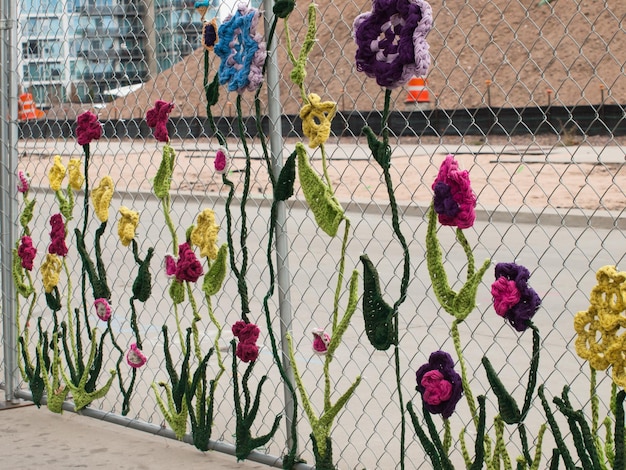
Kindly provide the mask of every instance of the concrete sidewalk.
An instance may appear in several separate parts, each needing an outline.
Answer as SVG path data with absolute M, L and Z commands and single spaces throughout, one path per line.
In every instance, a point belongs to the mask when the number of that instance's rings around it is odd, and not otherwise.
M 0 409 L 0 468 L 16 470 L 42 468 L 49 470 L 75 468 L 128 470 L 141 469 L 208 469 L 217 470 L 240 469 L 269 469 L 264 465 L 247 462 L 237 462 L 235 457 L 212 451 L 204 453 L 185 443 L 112 424 L 69 412 L 59 415 L 52 413 L 45 408 L 39 409 L 32 405 Z

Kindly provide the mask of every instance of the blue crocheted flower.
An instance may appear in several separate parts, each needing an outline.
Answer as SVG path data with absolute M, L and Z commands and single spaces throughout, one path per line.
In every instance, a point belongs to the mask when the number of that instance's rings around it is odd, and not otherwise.
M 266 45 L 261 34 L 256 29 L 261 16 L 260 12 L 256 9 L 248 7 L 244 4 L 240 4 L 236 13 L 228 16 L 219 28 L 218 33 L 219 41 L 215 45 L 214 50 L 221 60 L 218 75 L 220 84 L 228 84 L 228 90 L 242 93 L 247 90 L 254 91 L 259 88 L 263 80 L 262 70 L 266 56 Z
M 364 72 L 369 78 L 375 78 L 379 86 L 391 89 L 401 86 L 408 82 L 412 76 L 425 76 L 430 64 L 429 48 L 426 37 L 432 26 L 432 8 L 425 0 L 373 0 L 372 11 L 360 15 L 354 20 L 353 35 L 357 46 L 356 59 L 357 70 Z

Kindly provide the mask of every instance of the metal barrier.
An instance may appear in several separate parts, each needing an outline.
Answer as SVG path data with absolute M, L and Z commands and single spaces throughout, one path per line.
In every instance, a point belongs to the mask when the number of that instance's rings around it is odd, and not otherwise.
M 355 16 L 372 9 L 370 1 L 317 1 L 317 37 L 306 65 L 306 89 L 338 104 L 324 152 L 310 149 L 310 164 L 332 188 L 350 222 L 348 238 L 327 235 L 305 200 L 305 189 L 297 182 L 294 196 L 276 204 L 276 181 L 303 137 L 300 90 L 292 81 L 286 30 L 297 55 L 309 29 L 306 5 L 298 4 L 286 22 L 278 21 L 274 39 L 269 45 L 258 128 L 252 92 L 239 96 L 221 86 L 219 99 L 207 117 L 204 76 L 205 54 L 193 32 L 199 20 L 188 2 L 137 2 L 137 11 L 97 12 L 98 7 L 21 3 L 17 12 L 9 0 L 0 8 L 0 108 L 3 353 L 0 364 L 6 401 L 34 398 L 20 371 L 19 337 L 31 328 L 25 344 L 36 364 L 39 320 L 43 332 L 77 327 L 76 343 L 64 347 L 88 357 L 93 338 L 98 338 L 103 364 L 94 389 L 105 387 L 111 369 L 117 372 L 109 392 L 89 403 L 83 414 L 197 444 L 185 413 L 182 434 L 173 425 L 175 412 L 159 382 L 177 388 L 176 370 L 183 382 L 186 366 L 216 379 L 212 425 L 206 447 L 242 457 L 241 443 L 270 432 L 279 414 L 283 417 L 273 437 L 254 446 L 245 457 L 279 468 L 294 458 L 294 468 L 426 468 L 431 466 L 406 410 L 406 403 L 421 404 L 415 373 L 435 350 L 462 351 L 469 385 L 477 395 L 485 394 L 488 419 L 498 414 L 498 402 L 486 379 L 481 360 L 486 355 L 513 396 L 522 397 L 532 355 L 533 334 L 518 335 L 506 322 L 494 320 L 491 267 L 478 287 L 476 308 L 457 328 L 460 342 L 451 333 L 451 319 L 438 302 L 426 256 L 429 210 L 439 165 L 451 153 L 469 173 L 478 202 L 476 223 L 465 232 L 477 261 L 518 262 L 532 270 L 531 282 L 544 301 L 534 321 L 543 336 L 538 381 L 555 396 L 568 384 L 574 408 L 590 409 L 588 368 L 575 352 L 574 314 L 587 308 L 598 268 L 623 262 L 626 169 L 624 164 L 626 79 L 623 75 L 626 6 L 582 0 L 535 1 L 511 0 L 433 2 L 433 28 L 428 37 L 432 62 L 427 82 L 432 100 L 428 108 L 406 109 L 406 87 L 391 92 L 391 113 L 383 113 L 386 92 L 355 68 L 352 27 Z M 83 213 L 84 190 L 75 191 L 76 205 L 66 219 L 70 249 L 62 275 L 62 309 L 52 316 L 38 270 L 49 247 L 50 214 L 59 212 L 59 199 L 49 187 L 48 175 L 57 154 L 66 166 L 70 158 L 84 158 L 84 147 L 76 143 L 76 117 L 91 108 L 103 123 L 104 137 L 89 144 L 89 184 L 92 190 L 108 174 L 115 183 L 109 222 L 98 241 L 93 237 L 101 223 Z M 220 240 L 235 246 L 222 290 L 206 297 L 199 286 L 189 288 L 197 302 L 175 306 L 163 265 L 166 254 L 174 252 L 173 231 L 180 242 L 203 209 L 215 210 Z M 381 351 L 372 347 L 362 310 L 364 253 L 373 262 L 387 303 L 405 289 L 407 297 L 395 305 L 397 346 Z M 32 278 L 39 295 L 31 304 L 15 293 L 12 260 L 24 204 L 15 191 L 17 170 L 30 174 L 30 197 L 37 201 L 30 229 L 38 253 Z M 99 242 L 111 290 L 112 320 L 99 323 L 90 301 L 81 303 L 85 273 L 74 228 L 87 240 L 85 256 L 95 258 Z M 177 158 L 167 199 L 153 194 L 165 144 L 156 142 L 144 116 L 158 98 L 176 104 L 167 128 Z M 231 347 L 231 327 L 242 318 L 241 272 L 247 273 L 248 319 L 261 327 L 259 357 L 249 375 Z M 313 351 L 314 329 L 333 330 L 353 299 L 349 271 L 359 271 L 358 307 L 329 363 Z M 332 457 L 323 467 L 310 416 L 326 412 L 356 380 L 358 387 L 335 417 L 331 435 Z M 452 288 L 459 289 L 468 267 L 465 253 L 444 226 L 438 233 Z M 450 460 L 456 465 L 465 462 L 458 430 L 465 428 L 472 445 L 474 413 L 461 401 L 451 422 Z M 140 212 L 136 253 L 119 243 L 115 227 L 122 205 Z M 82 21 L 130 21 L 136 33 L 92 39 Z M 46 107 L 46 119 L 17 123 L 18 86 L 33 94 L 39 108 Z M 365 124 L 379 137 L 387 128 L 392 160 L 387 175 L 372 155 Z M 152 248 L 152 296 L 139 304 L 134 288 L 137 270 Z M 214 156 L 227 143 L 234 194 L 213 167 Z M 126 367 L 127 347 L 141 335 L 147 364 L 136 370 Z M 529 437 L 534 445 L 545 416 L 537 396 L 528 410 Z M 153 78 L 129 94 L 110 101 L 104 88 L 119 90 L 133 81 L 130 71 Z M 595 376 L 602 414 L 610 408 L 611 377 Z M 249 407 L 261 382 L 258 414 L 244 434 L 240 409 Z M 265 1 L 265 32 L 268 36 L 276 9 L 286 2 Z M 65 27 L 52 36 L 32 25 L 57 18 Z M 71 396 L 56 405 L 70 412 L 85 389 L 71 390 Z M 112 51 L 92 62 L 80 42 L 89 41 L 88 50 L 106 52 L 107 37 Z M 37 67 L 53 62 L 63 69 L 62 80 Z M 155 8 L 159 21 L 138 25 L 147 8 Z M 541 462 L 550 460 L 553 443 L 546 433 Z M 512 458 L 525 452 L 506 431 Z M 311 409 L 304 408 L 296 377 L 309 394 Z M 185 328 L 191 327 L 197 343 L 185 349 Z M 212 79 L 220 60 L 212 54 L 206 66 Z M 395 203 L 389 200 L 387 176 L 394 186 Z M 496 436 L 499 424 L 488 422 L 488 432 Z M 65 53 L 51 56 L 57 41 Z M 242 394 L 243 381 L 249 379 L 251 389 Z M 100 67 L 106 55 L 114 68 Z M 217 344 L 204 366 L 201 359 Z M 243 120 L 237 118 L 237 106 L 243 106 Z M 159 399 L 172 415 L 165 417 Z M 220 352 L 225 373 L 216 358 Z

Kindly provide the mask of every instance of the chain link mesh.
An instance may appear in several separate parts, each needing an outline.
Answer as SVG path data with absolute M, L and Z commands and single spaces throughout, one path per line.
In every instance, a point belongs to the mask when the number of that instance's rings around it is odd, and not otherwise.
M 421 402 L 415 391 L 415 371 L 437 349 L 453 352 L 449 317 L 437 306 L 425 260 L 426 212 L 432 196 L 431 186 L 443 157 L 452 152 L 470 174 L 478 200 L 479 218 L 467 236 L 478 260 L 517 261 L 532 270 L 532 283 L 544 300 L 536 322 L 543 336 L 539 381 L 555 394 L 565 385 L 572 387 L 574 406 L 588 407 L 588 367 L 574 354 L 573 314 L 588 307 L 596 269 L 607 264 L 620 265 L 624 257 L 623 213 L 625 205 L 624 135 L 626 7 L 621 1 L 573 0 L 456 0 L 432 1 L 434 26 L 428 38 L 433 63 L 426 81 L 431 100 L 423 110 L 408 102 L 406 87 L 393 91 L 392 178 L 411 257 L 408 297 L 399 315 L 401 379 L 405 401 Z M 77 113 L 95 108 L 107 135 L 92 146 L 91 185 L 110 174 L 117 185 L 110 219 L 122 204 L 140 211 L 139 252 L 155 248 L 153 296 L 144 304 L 137 304 L 148 367 L 138 373 L 129 418 L 166 426 L 150 384 L 169 381 L 164 361 L 162 325 L 168 325 L 175 368 L 179 368 L 183 356 L 161 263 L 172 246 L 159 201 L 150 193 L 162 149 L 150 136 L 142 119 L 157 98 L 176 103 L 169 134 L 178 157 L 172 180 L 172 213 L 180 240 L 202 208 L 213 207 L 221 224 L 220 240 L 225 240 L 224 202 L 227 190 L 211 168 L 218 144 L 208 126 L 203 81 L 203 49 L 199 47 L 202 24 L 190 1 L 149 1 L 19 2 L 19 75 L 23 93 L 28 93 L 43 117 L 22 114 L 19 169 L 29 173 L 37 206 L 31 226 L 38 253 L 46 253 L 50 214 L 59 211 L 46 177 L 55 155 L 80 158 L 83 151 L 69 134 Z M 385 182 L 361 134 L 362 125 L 379 123 L 385 92 L 354 68 L 353 18 L 372 7 L 366 0 L 339 2 L 319 0 L 317 41 L 307 65 L 306 89 L 339 104 L 328 146 L 330 180 L 353 225 L 346 258 L 347 272 L 360 268 L 359 256 L 366 252 L 379 271 L 385 298 L 395 298 L 400 289 L 403 250 L 393 232 Z M 335 462 L 339 468 L 399 468 L 401 430 L 392 353 L 373 350 L 365 336 L 362 315 L 357 310 L 331 366 L 333 401 L 361 374 L 356 394 L 339 414 L 332 435 Z M 317 226 L 299 187 L 287 210 L 290 326 L 298 369 L 318 413 L 323 403 L 323 360 L 311 352 L 311 330 L 330 327 L 341 237 L 329 239 Z M 513 394 L 522 397 L 532 348 L 530 334 L 520 336 L 492 315 L 489 271 L 479 290 L 477 308 L 459 328 L 473 391 L 487 394 L 489 417 L 498 412 L 479 361 L 486 354 Z M 254 125 L 247 123 L 253 177 L 248 207 L 249 285 L 252 319 L 266 330 L 261 301 L 269 286 L 266 247 L 272 194 Z M 118 244 L 113 222 L 102 240 L 103 256 L 115 296 L 113 329 L 124 348 L 133 338 L 128 305 L 135 268 L 131 251 Z M 285 158 L 301 139 L 300 94 L 289 78 L 292 67 L 285 52 L 285 24 L 279 21 L 277 54 Z M 266 333 L 261 334 L 263 347 L 252 380 L 268 374 L 253 434 L 267 433 L 276 415 L 285 412 L 285 396 Z M 218 382 L 212 439 L 234 444 L 235 425 L 229 333 L 220 342 L 227 374 Z M 223 91 L 213 112 L 227 137 L 233 160 L 230 174 L 240 197 L 246 159 L 236 122 L 236 94 Z M 237 280 L 230 270 L 223 289 L 212 305 L 226 332 L 240 316 Z M 450 279 L 462 278 L 467 263 L 451 232 L 439 233 Z M 297 54 L 307 30 L 306 7 L 299 4 L 287 22 Z M 430 468 L 408 422 L 405 456 L 408 468 Z M 200 346 L 206 353 L 218 332 L 208 319 L 206 301 L 201 301 Z M 302 458 L 313 463 L 309 424 L 298 409 L 298 428 Z M 111 392 L 91 406 L 120 414 L 123 400 L 116 381 Z M 74 302 L 80 299 L 80 260 L 73 249 L 67 259 Z M 260 451 L 277 456 L 285 454 L 288 436 L 284 420 L 274 438 Z M 53 320 L 41 296 L 30 321 L 31 333 L 39 316 L 44 329 L 52 329 Z M 115 367 L 116 350 L 105 341 L 103 372 Z M 597 389 L 603 392 L 602 413 L 607 411 L 610 378 L 601 374 Z M 451 420 L 455 430 L 472 424 L 470 414 L 464 408 Z M 545 420 L 537 403 L 530 412 L 531 436 Z M 462 462 L 459 436 L 454 434 L 452 456 L 454 463 Z M 234 241 L 240 237 L 241 212 L 233 207 Z M 252 94 L 243 96 L 244 115 L 253 114 Z M 222 19 L 232 6 L 210 2 Z M 72 224 L 80 224 L 82 199 L 79 194 Z M 188 305 L 179 312 L 186 325 L 192 320 Z M 209 378 L 219 373 L 214 360 L 209 360 Z M 523 452 L 510 439 L 513 458 Z M 270 301 L 271 312 L 279 311 L 276 295 Z M 211 57 L 210 79 L 219 61 Z M 320 165 L 320 153 L 313 153 L 312 165 Z M 544 443 L 544 463 L 552 446 Z M 271 326 L 279 334 L 279 318 Z M 24 328 L 24 303 L 19 314 Z M 95 222 L 86 231 L 93 237 Z

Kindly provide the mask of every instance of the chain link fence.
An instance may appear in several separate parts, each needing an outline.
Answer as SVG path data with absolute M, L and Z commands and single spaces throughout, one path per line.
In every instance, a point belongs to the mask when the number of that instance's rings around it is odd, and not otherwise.
M 89 404 L 84 413 L 165 435 L 171 427 L 156 402 L 168 399 L 159 383 L 174 385 L 166 363 L 164 324 L 175 371 L 184 370 L 185 328 L 196 326 L 201 357 L 218 344 L 207 364 L 207 377 L 216 379 L 210 446 L 234 454 L 238 436 L 235 386 L 241 387 L 244 364 L 233 374 L 232 326 L 242 318 L 240 280 L 234 268 L 246 265 L 250 320 L 260 326 L 260 352 L 250 379 L 252 398 L 263 375 L 259 412 L 251 427 L 251 436 L 268 434 L 277 415 L 283 415 L 275 435 L 248 457 L 277 467 L 293 443 L 291 420 L 296 419 L 298 456 L 310 466 L 315 462 L 309 422 L 299 397 L 294 417 L 290 393 L 274 359 L 270 335 L 278 339 L 278 352 L 287 354 L 286 332 L 293 340 L 293 362 L 284 356 L 289 378 L 295 365 L 316 414 L 325 408 L 325 357 L 313 353 L 313 329 L 331 330 L 336 304 L 342 314 L 350 300 L 347 285 L 353 268 L 360 273 L 359 304 L 328 369 L 333 404 L 360 375 L 355 393 L 337 415 L 332 430 L 333 463 L 339 468 L 431 468 L 405 409 L 398 409 L 397 370 L 404 403 L 420 404 L 414 373 L 437 349 L 455 353 L 450 317 L 438 304 L 429 275 L 425 244 L 433 181 L 446 154 L 453 154 L 470 175 L 477 201 L 477 221 L 466 233 L 478 264 L 516 261 L 531 269 L 531 282 L 544 301 L 534 321 L 541 333 L 541 358 L 537 381 L 555 396 L 568 384 L 574 408 L 590 407 L 588 366 L 575 354 L 573 316 L 588 307 L 598 268 L 623 263 L 626 170 L 624 166 L 626 6 L 617 0 L 494 0 L 432 1 L 433 28 L 428 37 L 432 62 L 423 91 L 416 98 L 406 86 L 392 91 L 389 120 L 391 155 L 390 175 L 410 259 L 406 301 L 398 308 L 398 352 L 375 350 L 367 339 L 361 305 L 363 275 L 360 257 L 366 253 L 377 269 L 384 299 L 395 299 L 403 287 L 403 248 L 397 236 L 383 172 L 372 157 L 362 126 L 367 125 L 380 134 L 386 92 L 356 69 L 352 24 L 357 15 L 372 9 L 370 1 L 317 1 L 316 39 L 306 64 L 305 89 L 338 104 L 325 152 L 310 150 L 311 164 L 319 174 L 327 161 L 327 178 L 351 223 L 347 245 L 320 229 L 297 182 L 294 196 L 285 204 L 275 241 L 270 238 L 274 191 L 262 143 L 267 142 L 279 168 L 302 140 L 301 93 L 290 79 L 287 33 L 297 56 L 308 32 L 307 4 L 299 2 L 286 21 L 277 21 L 276 46 L 261 97 L 263 140 L 256 125 L 253 92 L 239 97 L 223 87 L 212 111 L 232 158 L 229 175 L 235 189 L 232 205 L 227 200 L 229 189 L 212 165 L 220 143 L 208 120 L 204 78 L 214 79 L 220 59 L 200 46 L 204 22 L 189 1 L 22 2 L 17 5 L 17 40 L 8 46 L 19 67 L 19 132 L 17 169 L 3 161 L 3 220 L 17 220 L 25 205 L 13 192 L 17 170 L 27 173 L 36 204 L 29 230 L 38 253 L 32 277 L 37 297 L 31 301 L 17 296 L 17 337 L 31 331 L 25 346 L 34 365 L 39 330 L 52 332 L 59 321 L 76 330 L 85 359 L 90 354 L 90 328 L 98 327 L 103 360 L 97 389 L 118 369 L 109 392 Z M 84 192 L 78 190 L 71 218 L 66 216 L 69 250 L 60 283 L 62 308 L 55 319 L 46 303 L 39 268 L 48 250 L 51 214 L 59 213 L 59 201 L 49 187 L 49 173 L 57 154 L 63 163 L 85 155 L 73 136 L 78 114 L 92 109 L 103 124 L 104 136 L 90 145 L 89 183 L 92 190 L 109 174 L 115 184 L 108 225 L 100 239 L 101 259 L 108 276 L 113 314 L 109 324 L 97 320 L 90 301 L 82 304 L 84 275 L 74 232 L 84 224 Z M 196 306 L 188 300 L 174 308 L 163 264 L 175 247 L 162 201 L 152 193 L 164 146 L 155 140 L 143 117 L 159 98 L 175 104 L 167 130 L 177 157 L 171 178 L 171 218 L 179 243 L 205 207 L 215 210 L 221 244 L 227 240 L 227 205 L 231 211 L 232 256 L 221 292 L 209 299 L 198 286 L 192 289 Z M 520 335 L 494 315 L 490 291 L 494 271 L 490 267 L 478 288 L 476 308 L 458 328 L 471 390 L 487 396 L 487 428 L 493 436 L 498 404 L 485 377 L 480 358 L 488 356 L 512 395 L 522 400 L 532 355 L 531 333 Z M 139 259 L 152 248 L 152 295 L 144 303 L 132 298 L 138 258 L 119 242 L 116 229 L 122 205 L 141 213 L 136 237 Z M 460 289 L 468 263 L 451 230 L 438 230 L 451 287 Z M 459 430 L 465 427 L 473 447 L 472 415 L 463 401 L 450 421 L 453 430 L 450 456 L 455 465 L 463 462 Z M 2 372 L 19 380 L 17 396 L 28 396 L 29 384 L 18 379 L 16 345 L 4 318 Z M 148 364 L 137 371 L 129 404 L 123 402 L 134 372 L 118 360 L 136 338 L 139 330 Z M 526 420 L 532 445 L 546 417 L 537 398 Z M 599 372 L 597 386 L 602 417 L 609 411 L 611 377 Z M 236 6 L 210 1 L 204 20 L 223 20 Z M 95 258 L 97 221 L 92 214 L 85 229 L 87 252 Z M 503 435 L 512 458 L 525 452 L 508 428 Z M 554 446 L 549 430 L 544 439 L 541 469 Z M 12 300 L 10 276 L 3 278 L 3 296 Z M 268 301 L 271 325 L 265 320 L 264 296 L 274 290 Z M 336 291 L 342 250 L 346 271 Z M 249 195 L 244 194 L 247 161 L 250 165 Z M 226 372 L 220 377 L 216 351 L 220 352 Z M 191 353 L 191 371 L 199 369 L 200 359 Z M 67 375 L 70 357 L 60 356 Z M 3 270 L 12 268 L 3 250 Z M 237 117 L 240 106 L 245 142 Z M 270 13 L 274 5 L 269 0 L 262 7 Z M 248 253 L 239 244 L 246 238 Z

